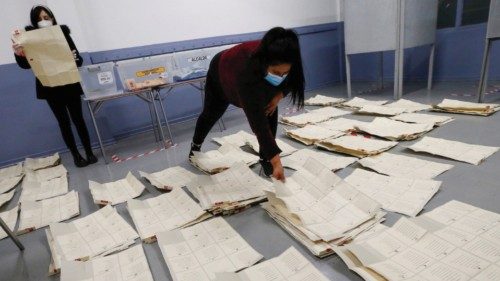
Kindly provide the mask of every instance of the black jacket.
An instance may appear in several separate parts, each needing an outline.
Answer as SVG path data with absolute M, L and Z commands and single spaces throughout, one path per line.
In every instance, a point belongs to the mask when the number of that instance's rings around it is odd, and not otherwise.
M 65 95 L 65 97 L 73 96 L 77 98 L 84 93 L 80 84 L 81 83 L 77 83 L 54 87 L 47 87 L 42 85 L 38 78 L 36 81 L 36 94 L 38 99 L 43 99 L 56 98 L 61 96 L 59 95 Z M 65 25 L 60 25 L 61 28 L 71 50 L 76 52 L 77 57 L 75 61 L 78 67 L 79 67 L 83 64 L 83 60 L 78 51 L 70 35 L 70 31 L 69 27 Z M 26 69 L 30 69 L 31 67 L 26 58 L 19 56 L 15 55 L 16 62 L 21 68 Z M 32 27 L 26 27 L 27 31 L 35 29 Z

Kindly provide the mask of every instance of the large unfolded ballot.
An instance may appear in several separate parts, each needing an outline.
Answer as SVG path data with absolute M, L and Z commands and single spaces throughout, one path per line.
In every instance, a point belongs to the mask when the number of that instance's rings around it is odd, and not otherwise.
M 313 124 L 326 121 L 333 118 L 349 114 L 352 112 L 343 110 L 332 107 L 323 107 L 323 108 L 312 110 L 302 114 L 291 116 L 280 116 L 280 122 L 287 125 L 302 127 L 308 124 Z
M 172 277 L 173 281 L 189 281 L 193 280 L 206 281 L 214 280 L 217 272 L 235 272 L 253 265 L 264 257 L 251 247 L 224 219 L 219 217 L 198 224 L 187 228 L 163 232 L 157 234 L 159 247 Z
M 152 281 L 154 280 L 151 273 L 148 262 L 141 244 L 116 254 L 98 258 L 88 261 L 63 261 L 61 271 L 61 281 L 95 281 L 99 280 L 116 281 Z
M 66 175 L 61 177 L 53 178 L 46 181 L 39 182 L 35 181 L 31 181 L 27 179 L 23 181 L 22 186 L 22 192 L 20 197 L 19 202 L 36 201 L 54 197 L 68 193 L 68 180 Z
M 264 280 L 279 280 L 283 281 L 290 280 L 325 281 L 329 280 L 311 263 L 298 251 L 294 247 L 290 247 L 279 256 L 255 265 L 237 273 L 216 273 L 215 281 L 249 281 L 253 280 L 257 281 Z
M 140 176 L 148 180 L 155 187 L 160 190 L 164 190 L 168 191 L 177 188 L 181 188 L 185 186 L 194 179 L 195 179 L 197 175 L 179 166 L 174 166 L 161 171 L 149 174 L 149 173 L 139 171 Z
M 383 106 L 395 108 L 400 108 L 404 109 L 406 113 L 410 113 L 424 110 L 428 110 L 432 108 L 432 106 L 430 105 L 420 103 L 409 100 L 404 99 L 400 99 L 396 101 L 385 105 Z
M 405 112 L 407 111 L 403 108 L 393 107 L 388 107 L 384 105 L 376 105 L 368 104 L 370 105 L 365 105 L 360 108 L 360 109 L 356 111 L 356 113 L 368 115 L 375 115 L 390 116 L 394 116 Z
M 345 132 L 354 131 L 357 125 L 366 124 L 370 122 L 366 122 L 352 119 L 342 118 L 337 118 L 339 119 L 335 119 L 323 122 L 316 124 L 318 126 L 331 130 L 336 130 Z
M 401 177 L 413 179 L 431 179 L 453 168 L 453 165 L 440 163 L 407 156 L 394 154 L 387 152 L 375 156 L 363 158 L 358 161 L 361 165 L 382 174 L 397 177 Z
M 23 201 L 21 204 L 21 208 L 20 221 L 17 233 L 20 234 L 24 234 L 49 225 L 53 223 L 64 221 L 76 216 L 80 215 L 79 201 L 78 192 L 72 191 L 67 194 L 40 201 Z
M 305 105 L 314 106 L 333 106 L 333 105 L 345 102 L 345 99 L 332 97 L 321 95 L 317 94 L 319 95 L 317 95 L 306 100 L 304 102 Z
M 35 171 L 27 170 L 25 172 L 25 176 L 24 180 L 32 182 L 42 182 L 47 181 L 51 179 L 60 177 L 67 176 L 68 173 L 65 167 L 61 164 L 60 165 Z
M 18 216 L 18 206 L 16 206 L 10 210 L 6 211 L 0 213 L 0 217 L 11 231 L 14 232 L 14 228 L 16 224 Z M 1 228 L 0 229 L 0 240 L 5 238 L 7 237 L 7 233 Z
M 385 210 L 395 212 L 414 217 L 419 213 L 439 189 L 441 182 L 427 179 L 413 179 L 398 177 L 387 176 L 361 169 L 354 169 L 356 170 L 343 180 L 355 187 L 366 195 L 380 203 Z
M 22 180 L 23 176 L 22 175 L 20 176 L 16 176 L 3 179 L 0 178 L 0 194 L 4 193 L 12 189 L 18 185 L 21 180 Z
M 408 148 L 417 152 L 424 152 L 460 161 L 476 165 L 479 165 L 484 160 L 499 150 L 499 147 L 494 147 L 478 145 L 469 144 L 461 142 L 429 137 L 425 137 L 418 142 L 409 147 Z
M 450 113 L 454 113 L 474 115 L 488 116 L 500 110 L 500 104 L 475 103 L 448 99 L 443 99 L 443 101 L 437 105 L 433 105 L 433 110 L 438 111 Z
M 335 138 L 346 134 L 342 131 L 329 129 L 316 125 L 307 125 L 301 128 L 293 129 L 289 130 L 285 129 L 285 134 L 291 138 L 296 140 L 306 145 L 311 145 L 318 141 L 329 138 Z
M 285 157 L 281 159 L 283 166 L 297 170 L 301 168 L 306 162 L 310 157 L 321 163 L 329 169 L 335 171 L 342 169 L 352 164 L 358 160 L 357 158 L 337 155 L 327 152 L 317 150 L 307 149 L 302 149 L 289 156 Z
M 361 158 L 376 155 L 381 153 L 390 149 L 398 144 L 398 142 L 392 141 L 377 140 L 360 136 L 347 135 L 342 137 L 323 140 L 315 143 L 316 146 L 332 151 L 352 155 Z
M 0 169 L 0 179 L 5 179 L 13 177 L 22 176 L 24 172 L 23 173 L 23 168 L 22 163 L 17 163 L 17 164 Z
M 61 160 L 58 153 L 54 153 L 56 154 L 47 157 L 39 158 L 26 158 L 24 162 L 24 167 L 25 169 L 34 171 L 37 170 L 52 167 L 60 164 Z
M 105 205 L 109 204 L 114 205 L 125 202 L 130 199 L 140 196 L 143 191 L 144 191 L 145 187 L 130 171 L 125 178 L 117 181 L 102 184 L 93 181 L 89 181 L 89 187 L 94 203 L 101 205 Z
M 234 145 L 230 144 L 223 144 L 219 149 L 206 152 L 194 152 L 194 156 L 190 156 L 190 162 L 196 167 L 202 171 L 210 174 L 214 174 L 218 173 L 227 169 L 234 164 L 243 161 L 249 166 L 251 166 L 259 162 L 259 157 L 253 154 L 246 152 L 242 150 L 238 147 Z
M 212 140 L 216 142 L 220 145 L 223 145 L 228 143 L 236 146 L 241 147 L 247 145 L 258 154 L 260 147 L 256 136 L 245 131 L 242 130 L 232 135 L 224 136 L 219 138 L 215 137 Z M 296 151 L 297 149 L 283 141 L 279 139 L 276 139 L 276 142 L 281 151 L 280 156 L 285 156 L 290 154 Z
M 412 140 L 417 138 L 421 136 L 434 128 L 433 125 L 427 124 L 413 124 L 392 120 L 387 118 L 383 118 L 377 117 L 371 123 L 357 125 L 355 126 L 356 130 L 364 132 L 387 139 L 392 140 Z
M 390 228 L 381 231 L 364 240 L 352 243 L 336 249 L 339 255 L 346 263 L 350 269 L 358 273 L 366 280 L 422 280 L 426 281 L 437 280 L 455 280 L 459 281 L 474 280 L 497 280 L 500 275 L 500 267 L 498 263 L 500 259 L 500 238 L 498 234 L 500 230 L 500 215 L 457 201 L 451 201 L 428 213 L 412 219 L 401 218 Z
M 377 101 L 362 99 L 364 98 L 354 97 L 354 98 L 346 102 L 338 104 L 335 106 L 353 109 L 359 109 L 367 105 L 383 105 L 387 103 L 389 101 L 385 100 L 377 100 Z
M 239 162 L 234 164 L 228 169 L 218 174 L 209 176 L 205 175 L 198 176 L 196 180 L 188 184 L 188 189 L 199 201 L 202 208 L 215 214 L 224 213 L 228 214 L 242 210 L 257 202 L 262 201 L 265 197 L 263 189 L 272 184 L 260 177 L 256 174 L 242 162 Z
M 405 113 L 391 117 L 390 118 L 394 120 L 410 123 L 427 124 L 431 124 L 434 126 L 440 126 L 449 122 L 453 121 L 453 118 L 452 118 L 448 116 L 437 115 L 418 113 Z
M 0 195 L 0 207 L 1 207 L 12 199 L 16 190 L 14 189 L 9 192 L 8 192 L 1 194 Z
M 172 191 L 143 201 L 139 200 L 131 199 L 127 201 L 127 208 L 142 240 L 148 243 L 155 242 L 157 233 L 191 225 L 212 217 L 204 210 L 190 197 L 184 192 L 182 188 L 174 188 Z
M 139 238 L 138 234 L 134 230 L 118 213 L 112 206 L 108 205 L 85 217 L 74 220 L 68 223 L 55 223 L 50 225 L 46 232 L 52 257 L 52 261 L 48 272 L 53 274 L 59 272 L 62 261 L 87 260 L 100 256 L 104 256 L 127 248 L 134 243 L 135 239 Z

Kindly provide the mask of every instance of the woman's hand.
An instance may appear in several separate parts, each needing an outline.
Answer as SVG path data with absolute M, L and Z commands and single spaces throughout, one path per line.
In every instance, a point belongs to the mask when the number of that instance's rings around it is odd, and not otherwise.
M 266 107 L 265 110 L 265 114 L 268 116 L 270 116 L 275 112 L 279 102 L 283 97 L 283 93 L 281 92 L 279 92 L 269 103 Z
M 78 60 L 77 54 L 76 50 L 72 50 L 72 53 L 75 61 Z
M 11 38 L 12 43 L 12 48 L 14 52 L 17 56 L 25 57 L 24 49 L 23 49 L 22 45 L 19 44 L 14 41 L 15 40 Z M 19 30 L 15 30 L 12 32 L 12 36 L 14 37 L 19 35 L 20 34 Z
M 285 182 L 284 168 L 282 166 L 279 154 L 276 154 L 270 161 L 270 162 L 273 167 L 273 175 L 272 175 L 274 178 L 283 182 Z

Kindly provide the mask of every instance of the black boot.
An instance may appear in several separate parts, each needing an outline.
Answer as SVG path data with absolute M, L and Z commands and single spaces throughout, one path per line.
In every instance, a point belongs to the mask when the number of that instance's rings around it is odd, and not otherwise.
M 271 177 L 273 173 L 273 167 L 270 161 L 261 159 L 259 161 L 261 165 L 262 169 L 261 171 L 263 171 L 266 177 Z
M 88 165 L 89 164 L 88 161 L 83 158 L 78 151 L 74 151 L 76 152 L 71 152 L 73 157 L 75 166 L 78 167 L 84 167 Z
M 90 153 L 86 153 L 86 155 L 87 161 L 89 165 L 92 164 L 97 163 L 98 161 L 97 157 L 91 152 Z
M 196 144 L 193 142 L 192 141 L 190 150 L 189 155 L 189 159 L 193 156 L 194 156 L 193 150 L 194 151 L 199 152 L 201 150 L 201 146 L 203 145 L 199 144 Z

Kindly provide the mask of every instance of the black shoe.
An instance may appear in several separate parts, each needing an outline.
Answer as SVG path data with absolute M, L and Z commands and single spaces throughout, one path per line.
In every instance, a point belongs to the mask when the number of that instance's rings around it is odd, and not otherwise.
M 92 153 L 86 155 L 87 157 L 87 161 L 89 165 L 92 164 L 97 163 L 98 161 L 97 157 Z
M 263 159 L 259 160 L 260 164 L 261 164 L 262 170 L 264 173 L 266 177 L 271 177 L 273 173 L 273 167 L 272 165 L 269 161 L 265 160 L 261 160 Z
M 191 159 L 192 155 L 193 157 L 194 155 L 193 151 L 199 152 L 201 149 L 201 144 L 199 144 L 199 145 L 192 142 L 191 145 L 190 151 L 189 153 L 189 157 L 187 158 Z
M 76 167 L 84 167 L 89 165 L 88 161 L 86 160 L 78 153 L 79 154 L 73 155 L 74 163 Z

